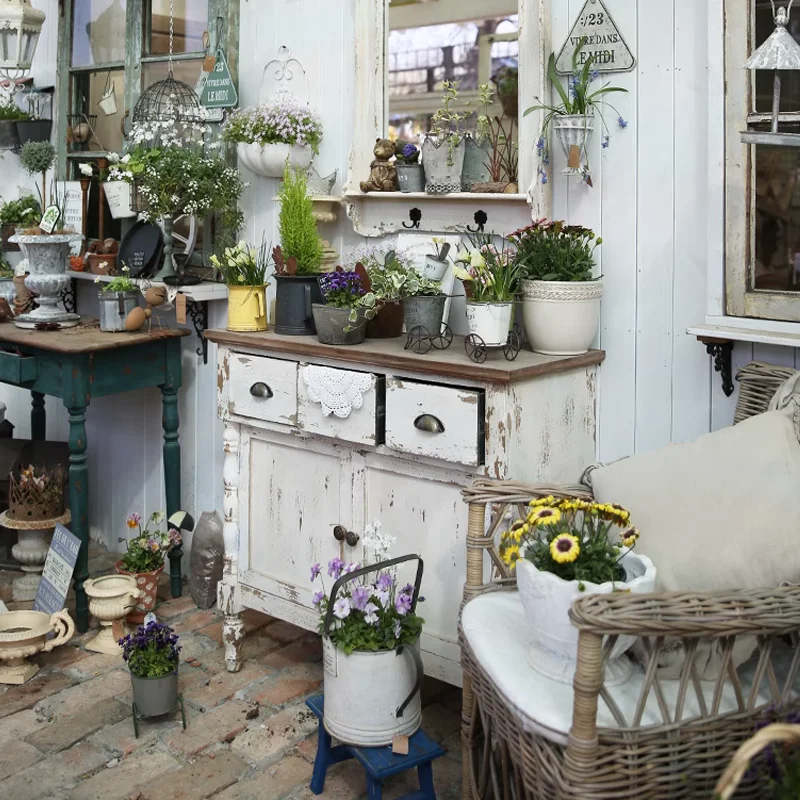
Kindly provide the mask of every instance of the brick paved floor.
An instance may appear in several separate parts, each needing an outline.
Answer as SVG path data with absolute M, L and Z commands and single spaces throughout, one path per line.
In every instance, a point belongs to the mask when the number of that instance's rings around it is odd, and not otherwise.
M 162 579 L 158 617 L 178 630 L 183 645 L 180 683 L 187 706 L 188 729 L 182 732 L 179 715 L 153 723 L 142 721 L 139 740 L 134 737 L 130 706 L 130 681 L 120 658 L 85 651 L 86 634 L 38 659 L 42 670 L 24 686 L 0 686 L 0 798 L 19 800 L 50 798 L 57 800 L 193 800 L 212 797 L 222 800 L 307 800 L 314 797 L 308 789 L 316 746 L 316 723 L 304 705 L 305 698 L 320 689 L 322 680 L 321 647 L 317 636 L 257 612 L 246 612 L 245 664 L 239 674 L 226 673 L 221 643 L 221 622 L 216 610 L 197 610 L 186 587 L 182 599 L 170 600 L 166 581 Z M 433 680 L 426 682 L 423 693 L 425 729 L 446 748 L 448 754 L 433 765 L 438 798 L 452 800 L 460 798 L 460 691 Z M 330 769 L 323 798 L 350 800 L 366 798 L 363 770 L 351 761 Z M 388 781 L 383 795 L 390 800 L 416 788 L 411 774 Z M 92 575 L 109 571 L 116 557 L 95 547 L 90 552 Z M 10 604 L 10 581 L 16 575 L 0 571 L 0 598 Z

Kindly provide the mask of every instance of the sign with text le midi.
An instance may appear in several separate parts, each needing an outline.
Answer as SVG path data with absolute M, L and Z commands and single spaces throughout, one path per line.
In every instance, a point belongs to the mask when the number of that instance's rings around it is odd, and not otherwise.
M 217 49 L 213 70 L 205 75 L 200 97 L 201 104 L 208 109 L 231 108 L 238 104 L 238 96 L 223 50 Z
M 65 606 L 65 602 L 74 570 L 81 544 L 79 539 L 61 524 L 57 524 L 54 533 L 33 607 L 33 609 L 49 614 L 62 610 Z
M 589 56 L 593 57 L 592 68 L 602 73 L 631 71 L 635 65 L 634 57 L 602 0 L 587 0 L 556 60 L 556 69 L 558 73 L 564 75 L 572 73 L 573 54 L 584 38 L 586 42 L 578 56 L 578 68 L 584 67 Z

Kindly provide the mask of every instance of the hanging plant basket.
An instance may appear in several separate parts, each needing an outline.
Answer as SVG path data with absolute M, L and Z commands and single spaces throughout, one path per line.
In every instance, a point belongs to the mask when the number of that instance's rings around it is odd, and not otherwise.
M 587 159 L 587 147 L 594 129 L 595 121 L 593 115 L 558 115 L 553 117 L 552 124 L 557 139 L 565 155 L 569 161 L 571 151 L 573 147 L 578 147 L 580 155 L 580 164 L 576 166 L 567 166 L 562 173 L 566 175 L 584 175 Z
M 257 143 L 237 143 L 237 153 L 239 160 L 248 170 L 261 177 L 282 178 L 287 161 L 292 168 L 305 170 L 309 167 L 313 159 L 313 152 L 310 146 L 299 146 L 282 143 L 275 143 L 262 146 Z

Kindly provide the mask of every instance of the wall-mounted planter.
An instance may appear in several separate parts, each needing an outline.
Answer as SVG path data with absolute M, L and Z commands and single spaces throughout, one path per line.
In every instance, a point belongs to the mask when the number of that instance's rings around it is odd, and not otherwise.
M 580 154 L 580 164 L 576 166 L 567 166 L 562 173 L 566 175 L 582 175 L 587 157 L 587 146 L 594 128 L 595 121 L 593 115 L 555 115 L 552 121 L 553 129 L 566 157 L 569 161 L 571 147 L 578 146 Z
M 29 120 L 17 122 L 17 129 L 20 145 L 24 145 L 28 142 L 46 142 L 50 141 L 52 129 L 52 120 Z
M 287 160 L 292 168 L 305 170 L 309 167 L 313 159 L 313 152 L 310 146 L 294 146 L 282 143 L 269 144 L 264 146 L 254 143 L 237 143 L 237 154 L 240 161 L 248 170 L 262 177 L 282 178 L 284 173 Z
M 0 123 L 0 150 L 18 150 L 20 146 L 20 141 L 16 121 L 2 120 Z

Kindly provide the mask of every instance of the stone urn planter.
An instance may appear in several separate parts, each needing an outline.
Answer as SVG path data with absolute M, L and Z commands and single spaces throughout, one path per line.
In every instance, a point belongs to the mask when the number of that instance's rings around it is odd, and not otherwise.
M 580 154 L 580 164 L 576 166 L 567 166 L 562 172 L 566 175 L 583 175 L 583 166 L 586 162 L 588 144 L 594 129 L 595 121 L 593 115 L 555 115 L 552 120 L 553 130 L 559 143 L 567 158 L 569 159 L 571 147 L 578 146 Z
M 117 574 L 84 581 L 84 588 L 89 599 L 89 612 L 100 621 L 102 627 L 98 635 L 86 644 L 87 650 L 112 655 L 122 655 L 122 649 L 117 642 L 130 632 L 125 623 L 125 617 L 135 605 L 135 601 L 144 594 L 137 586 L 137 578 L 132 575 Z
M 309 167 L 313 159 L 313 149 L 309 146 L 299 146 L 282 143 L 274 143 L 262 146 L 256 143 L 237 143 L 237 154 L 240 161 L 245 167 L 255 174 L 263 177 L 282 178 L 285 170 L 287 159 L 291 168 L 304 170 Z
M 155 570 L 145 573 L 129 573 L 123 568 L 122 561 L 118 561 L 115 565 L 116 574 L 130 576 L 136 579 L 136 587 L 141 590 L 141 595 L 137 598 L 134 610 L 127 614 L 126 619 L 130 625 L 139 625 L 144 621 L 145 615 L 156 607 L 159 579 L 164 569 L 163 564 Z
M 449 140 L 439 142 L 431 137 L 426 137 L 422 147 L 422 160 L 426 178 L 425 191 L 429 194 L 446 194 L 461 191 L 461 185 L 466 146 L 464 139 L 451 148 Z
M 522 280 L 523 319 L 528 341 L 534 351 L 545 355 L 568 356 L 587 353 L 598 331 L 603 290 L 602 279 L 592 281 L 575 282 Z
M 480 338 L 486 346 L 500 346 L 507 343 L 513 309 L 513 303 L 508 302 L 502 303 L 486 303 L 468 302 L 466 307 L 468 332 Z
M 364 342 L 366 330 L 366 309 L 356 309 L 357 318 L 356 322 L 350 322 L 351 308 L 341 308 L 313 303 L 312 309 L 318 337 L 320 343 L 330 345 L 355 345 Z
M 550 572 L 540 571 L 527 559 L 521 558 L 516 563 L 517 584 L 532 639 L 528 654 L 528 661 L 533 670 L 562 683 L 572 683 L 577 662 L 578 632 L 569 619 L 568 612 L 575 599 L 592 594 L 608 594 L 618 591 L 646 594 L 654 590 L 657 570 L 646 556 L 629 551 L 619 561 L 626 573 L 626 582 L 584 583 L 582 592 L 578 580 L 567 581 Z M 606 667 L 606 686 L 624 683 L 631 676 L 631 663 L 621 657 L 634 643 L 635 637 L 620 636 L 610 655 Z
M 39 666 L 26 660 L 40 652 L 48 652 L 69 641 L 74 633 L 74 623 L 65 609 L 52 615 L 37 611 L 13 611 L 0 614 L 0 683 L 17 685 L 25 683 L 39 671 Z M 56 634 L 51 638 L 47 638 L 50 633 Z
M 14 321 L 18 327 L 30 329 L 41 323 L 56 323 L 63 327 L 75 327 L 81 318 L 78 314 L 65 312 L 59 295 L 69 286 L 71 278 L 66 275 L 67 264 L 72 243 L 84 239 L 80 234 L 66 233 L 50 235 L 33 235 L 17 234 L 9 239 L 13 243 L 19 244 L 24 256 L 28 261 L 29 273 L 25 279 L 25 284 L 28 289 L 38 295 L 37 301 L 40 307 L 28 313 L 18 316 Z

